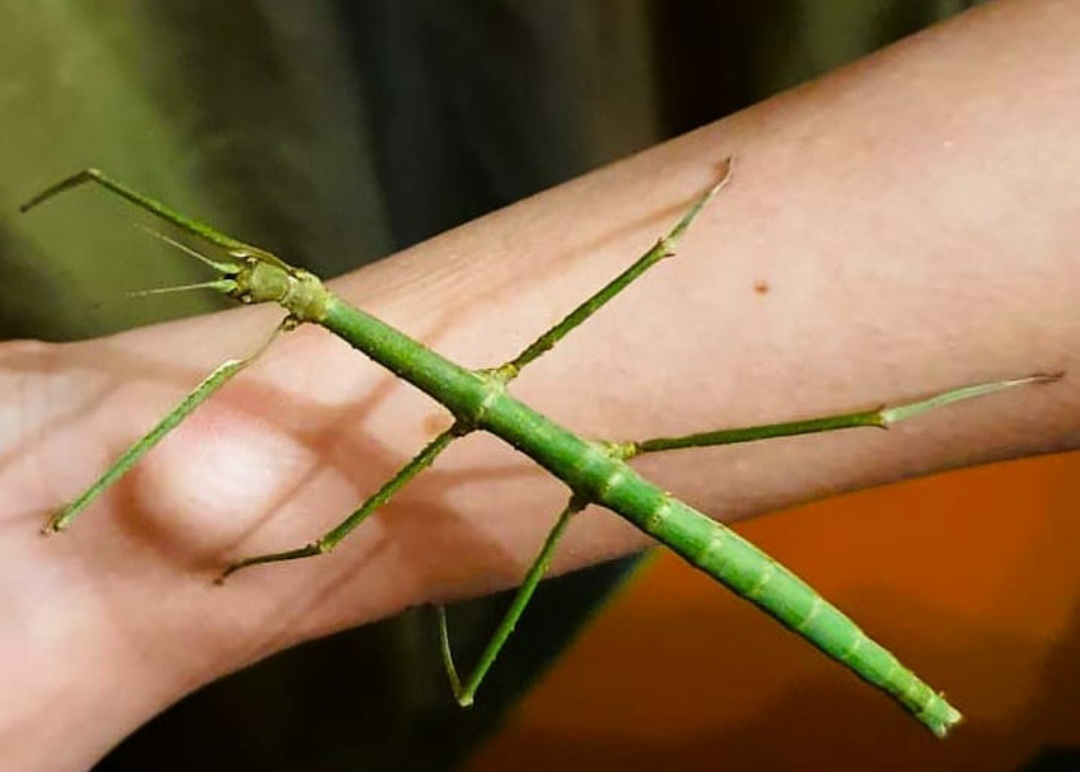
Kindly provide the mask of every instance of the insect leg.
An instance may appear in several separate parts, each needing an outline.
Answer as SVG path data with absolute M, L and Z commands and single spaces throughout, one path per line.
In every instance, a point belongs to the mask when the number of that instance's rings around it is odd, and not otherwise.
M 455 698 L 463 707 L 471 705 L 478 688 L 517 624 L 541 580 L 549 568 L 556 546 L 574 515 L 583 509 L 588 503 L 573 497 L 561 514 L 527 573 L 510 606 L 482 653 L 474 669 L 464 682 L 460 679 L 452 657 L 445 607 L 439 605 L 440 643 L 445 666 Z
M 24 213 L 59 194 L 89 183 L 97 184 L 113 194 L 122 197 L 136 206 L 179 228 L 226 250 L 235 257 L 253 257 L 291 271 L 290 266 L 271 253 L 238 240 L 204 223 L 184 215 L 154 198 L 141 193 L 114 179 L 94 167 L 81 171 L 47 188 L 20 206 L 20 211 Z M 222 264 L 214 266 L 225 272 L 232 270 L 236 266 Z
M 556 325 L 539 337 L 514 358 L 497 369 L 510 381 L 527 365 L 549 350 L 572 330 L 581 324 L 650 268 L 662 259 L 673 255 L 679 240 L 705 206 L 727 183 L 731 177 L 733 160 L 730 156 L 722 164 L 721 179 L 697 200 L 667 235 L 663 237 L 627 269 L 572 311 Z
M 314 557 L 330 552 L 347 536 L 382 505 L 386 504 L 393 495 L 423 470 L 431 465 L 438 456 L 455 439 L 463 435 L 463 430 L 456 424 L 437 436 L 358 508 L 336 526 L 316 540 L 298 548 L 279 552 L 261 554 L 241 559 L 230 564 L 216 581 L 220 584 L 229 576 L 240 570 L 254 565 Z
M 291 318 L 286 318 L 254 353 L 245 358 L 229 360 L 218 367 L 181 400 L 179 404 L 145 435 L 128 449 L 106 472 L 71 503 L 50 518 L 42 532 L 48 534 L 65 530 L 78 515 L 101 494 L 117 481 L 168 434 L 199 406 L 261 355 L 277 337 L 279 333 L 292 327 L 294 323 Z
M 665 437 L 613 444 L 625 459 L 647 453 L 686 448 L 733 444 L 779 437 L 826 432 L 852 428 L 871 427 L 886 429 L 899 422 L 950 404 L 987 395 L 1020 386 L 1053 382 L 1062 378 L 1062 373 L 1037 374 L 1026 377 L 981 383 L 939 392 L 925 398 L 893 406 L 883 406 L 871 409 L 786 422 L 698 433 L 677 437 Z

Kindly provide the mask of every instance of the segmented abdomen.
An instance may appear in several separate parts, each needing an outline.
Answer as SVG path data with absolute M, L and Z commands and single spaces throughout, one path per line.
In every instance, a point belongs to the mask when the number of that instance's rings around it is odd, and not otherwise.
M 784 566 L 728 528 L 660 490 L 631 471 L 618 474 L 600 490 L 599 502 L 631 519 L 636 525 L 691 563 L 755 605 L 872 684 L 885 691 L 941 738 L 962 717 L 943 697 L 900 663 L 893 654 L 865 634 L 855 623 Z

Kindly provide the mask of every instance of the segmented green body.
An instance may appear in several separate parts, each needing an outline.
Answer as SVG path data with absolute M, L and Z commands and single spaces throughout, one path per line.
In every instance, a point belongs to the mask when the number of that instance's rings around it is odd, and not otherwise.
M 363 311 L 331 295 L 322 318 L 312 320 L 332 331 L 374 360 L 443 404 L 467 427 L 488 431 L 520 450 L 567 484 L 578 497 L 611 509 L 814 645 L 893 697 L 937 735 L 944 736 L 961 715 L 936 692 L 803 581 L 751 543 L 642 478 L 610 445 L 584 440 L 511 396 L 496 373 L 468 371 Z

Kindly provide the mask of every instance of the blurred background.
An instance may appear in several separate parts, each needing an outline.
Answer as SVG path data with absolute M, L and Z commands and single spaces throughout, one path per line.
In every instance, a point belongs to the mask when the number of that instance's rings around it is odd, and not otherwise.
M 91 164 L 181 209 L 330 277 L 807 80 L 974 4 L 963 0 L 340 0 L 51 0 L 0 9 L 0 335 L 58 340 L 91 336 L 218 307 L 210 293 L 125 301 L 124 291 L 200 280 L 199 266 L 127 226 L 133 215 L 105 196 L 85 192 L 59 200 L 44 214 L 19 219 L 16 205 L 43 185 Z M 150 722 L 99 764 L 98 770 L 583 769 L 1080 769 L 1080 734 L 1080 569 L 1073 553 L 1080 531 L 1074 511 L 1077 458 L 1056 457 L 951 474 L 830 501 L 740 526 L 902 653 L 967 709 L 971 721 L 946 744 L 937 743 L 891 705 L 670 556 L 613 563 L 547 583 L 471 711 L 457 709 L 442 674 L 433 619 L 422 611 L 298 648 L 206 688 Z M 454 611 L 459 655 L 470 662 L 507 602 L 492 597 Z

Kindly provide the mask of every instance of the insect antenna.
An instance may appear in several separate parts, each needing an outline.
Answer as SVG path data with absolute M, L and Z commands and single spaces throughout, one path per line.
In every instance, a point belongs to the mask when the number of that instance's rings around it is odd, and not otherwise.
M 215 260 L 188 245 L 173 238 L 142 223 L 136 223 L 135 227 L 147 234 L 185 253 L 217 271 L 226 275 L 235 274 L 240 270 L 241 266 L 235 263 Z
M 143 224 L 135 223 L 138 229 L 170 246 L 183 252 L 222 274 L 222 278 L 201 282 L 132 291 L 124 294 L 128 298 L 135 298 L 168 294 L 205 289 L 211 289 L 224 294 L 229 294 L 237 288 L 237 284 L 232 278 L 240 269 L 240 265 L 214 260 L 188 245 Z

